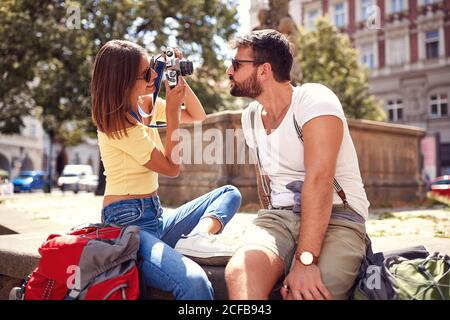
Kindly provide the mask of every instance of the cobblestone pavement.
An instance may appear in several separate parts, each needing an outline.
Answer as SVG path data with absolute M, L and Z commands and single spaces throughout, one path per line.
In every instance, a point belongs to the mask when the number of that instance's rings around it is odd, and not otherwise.
M 29 228 L 33 229 L 33 222 L 40 226 L 48 222 L 54 224 L 71 228 L 86 223 L 99 222 L 102 203 L 102 197 L 82 192 L 76 195 L 70 192 L 63 193 L 56 191 L 51 194 L 38 193 L 13 195 L 0 199 L 0 225 L 3 219 L 15 219 L 25 225 L 28 220 Z M 406 236 L 418 235 L 427 237 L 450 238 L 450 208 L 435 206 L 431 208 L 407 209 L 399 210 L 383 209 L 373 210 L 367 222 L 367 231 L 371 237 Z M 226 230 L 234 231 L 240 228 L 255 217 L 254 212 L 245 214 L 238 214 L 230 223 Z M 174 210 L 169 207 L 164 210 Z

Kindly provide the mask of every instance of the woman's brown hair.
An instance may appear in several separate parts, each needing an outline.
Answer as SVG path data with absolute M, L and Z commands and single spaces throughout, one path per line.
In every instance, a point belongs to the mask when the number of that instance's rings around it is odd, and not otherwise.
M 126 126 L 129 121 L 127 115 L 131 107 L 130 94 L 138 76 L 141 58 L 146 53 L 144 49 L 138 45 L 128 41 L 120 40 L 112 40 L 103 45 L 95 59 L 91 84 L 92 110 L 92 119 L 98 130 L 106 134 L 110 137 L 120 138 L 122 134 L 127 135 L 126 130 Z

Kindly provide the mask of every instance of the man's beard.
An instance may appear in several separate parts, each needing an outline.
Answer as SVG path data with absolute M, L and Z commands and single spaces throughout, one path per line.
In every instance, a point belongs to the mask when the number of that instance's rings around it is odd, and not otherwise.
M 230 94 L 233 96 L 238 97 L 242 97 L 255 98 L 259 96 L 262 92 L 263 91 L 261 86 L 258 82 L 257 80 L 256 69 L 250 77 L 251 78 L 244 80 L 241 84 L 233 80 L 234 84 L 230 90 Z M 232 79 L 230 76 L 230 80 Z

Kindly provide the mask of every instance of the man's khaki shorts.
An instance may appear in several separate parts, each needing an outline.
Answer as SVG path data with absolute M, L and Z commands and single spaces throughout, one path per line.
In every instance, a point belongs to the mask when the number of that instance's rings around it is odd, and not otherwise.
M 330 292 L 334 299 L 347 299 L 356 277 L 362 260 L 366 250 L 366 231 L 365 224 L 346 220 L 331 218 L 325 235 L 319 260 L 319 267 L 324 285 Z M 289 210 L 262 209 L 258 211 L 258 216 L 253 220 L 251 226 L 247 227 L 236 249 L 242 249 L 246 246 L 260 246 L 270 250 L 283 260 L 285 267 L 285 277 L 293 264 L 293 257 L 298 243 L 300 223 L 300 217 Z

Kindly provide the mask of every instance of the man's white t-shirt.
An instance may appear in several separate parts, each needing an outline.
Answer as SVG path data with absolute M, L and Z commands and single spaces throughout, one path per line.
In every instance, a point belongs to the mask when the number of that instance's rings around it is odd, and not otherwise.
M 298 187 L 305 180 L 304 151 L 303 144 L 298 137 L 293 123 L 293 113 L 301 129 L 311 119 L 324 115 L 334 115 L 343 121 L 343 139 L 339 151 L 336 164 L 335 177 L 345 192 L 350 206 L 367 220 L 369 203 L 366 195 L 360 173 L 357 156 L 349 130 L 342 106 L 338 98 L 330 89 L 323 85 L 314 83 L 307 83 L 298 87 L 294 87 L 291 105 L 288 110 L 280 125 L 268 135 L 264 128 L 261 116 L 262 106 L 256 101 L 252 102 L 242 113 L 242 125 L 247 145 L 254 150 L 254 137 L 252 132 L 250 115 L 252 109 L 256 109 L 255 134 L 263 169 L 270 179 L 272 206 L 277 207 L 286 207 L 295 205 L 295 199 L 300 199 Z M 342 204 L 342 200 L 334 190 L 333 204 Z

